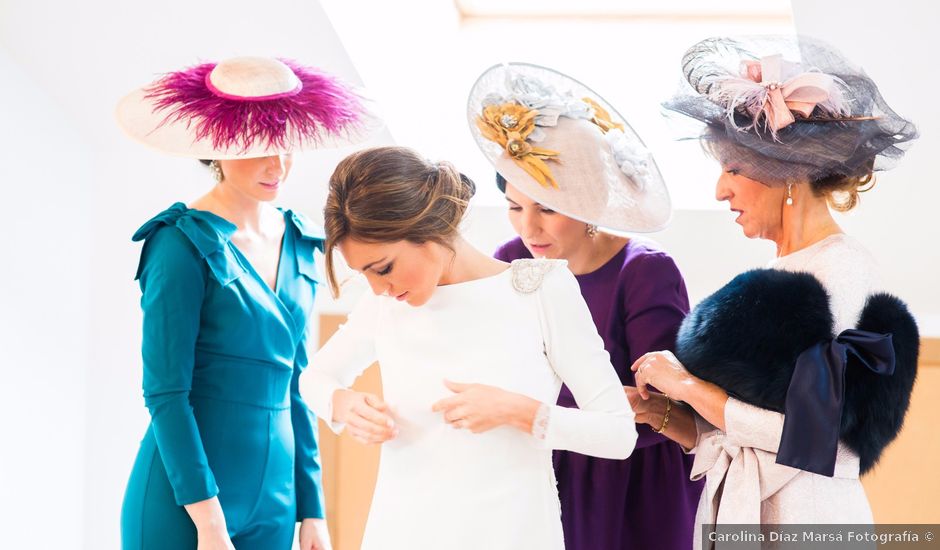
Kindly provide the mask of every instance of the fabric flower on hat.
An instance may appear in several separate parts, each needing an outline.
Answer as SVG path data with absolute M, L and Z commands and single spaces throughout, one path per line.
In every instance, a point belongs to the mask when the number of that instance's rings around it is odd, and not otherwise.
M 618 129 L 622 132 L 624 128 L 623 124 L 612 121 L 610 114 L 602 106 L 592 99 L 588 97 L 586 97 L 581 100 L 586 104 L 591 107 L 592 112 L 591 121 L 601 129 L 605 134 L 613 129 Z
M 559 188 L 550 169 L 544 161 L 551 159 L 557 160 L 558 152 L 533 146 L 526 141 L 535 128 L 534 120 L 539 111 L 514 103 L 502 103 L 485 107 L 481 116 L 477 117 L 477 125 L 484 137 L 499 144 L 515 162 L 544 187 Z
M 813 68 L 807 69 L 800 64 L 785 60 L 781 54 L 762 57 L 758 60 L 746 60 L 741 62 L 741 73 L 739 77 L 727 77 L 720 79 L 712 89 L 709 98 L 727 108 L 729 119 L 734 123 L 734 111 L 745 112 L 753 122 L 744 129 L 750 129 L 761 123 L 775 136 L 778 131 L 796 121 L 796 117 L 809 120 L 815 111 L 819 116 L 831 119 L 849 116 L 851 112 L 840 88 L 846 85 L 841 79 Z
M 602 130 L 605 140 L 619 169 L 623 172 L 638 189 L 642 190 L 645 185 L 645 180 L 649 175 L 648 164 L 651 156 L 648 150 L 632 135 L 628 136 L 624 132 L 624 125 L 614 121 L 606 109 L 589 97 L 585 97 L 581 100 L 592 108 L 593 115 L 590 120 Z
M 561 94 L 555 88 L 540 80 L 529 75 L 519 74 L 511 74 L 506 77 L 506 94 L 489 94 L 484 100 L 484 104 L 514 102 L 538 111 L 535 121 L 536 126 L 543 127 L 555 127 L 559 117 L 563 116 L 574 119 L 589 119 L 594 115 L 591 107 L 569 93 Z M 532 137 L 532 141 L 539 141 L 540 132 L 536 128 L 536 132 Z
M 615 162 L 620 169 L 639 190 L 645 189 L 646 180 L 650 176 L 649 165 L 652 157 L 649 151 L 639 141 L 624 133 L 622 129 L 614 128 L 604 134 L 605 140 L 609 146 Z

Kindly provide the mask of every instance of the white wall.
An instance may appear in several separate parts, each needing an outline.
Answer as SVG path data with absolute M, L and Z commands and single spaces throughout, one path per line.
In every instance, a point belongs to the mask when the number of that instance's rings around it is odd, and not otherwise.
M 83 535 L 84 454 L 88 320 L 89 257 L 92 247 L 90 221 L 92 172 L 87 161 L 88 152 L 72 119 L 34 79 L 13 62 L 7 50 L 0 46 L 0 164 L 4 200 L 0 222 L 0 455 L 0 548 L 38 548 L 36 534 L 42 534 L 46 546 L 52 546 L 50 522 L 54 517 L 54 532 L 69 538 L 64 547 L 77 547 Z

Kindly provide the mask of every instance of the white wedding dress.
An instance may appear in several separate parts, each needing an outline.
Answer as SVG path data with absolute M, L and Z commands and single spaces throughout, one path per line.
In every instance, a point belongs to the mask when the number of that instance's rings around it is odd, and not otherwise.
M 312 360 L 306 375 L 312 378 L 306 400 L 321 419 L 332 419 L 332 396 L 335 390 L 348 387 L 369 364 L 379 360 L 385 398 L 400 428 L 399 436 L 383 444 L 376 488 L 362 546 L 366 550 L 564 550 L 559 504 L 550 450 L 563 449 L 606 458 L 625 459 L 632 451 L 636 438 L 634 416 L 574 277 L 561 260 L 517 260 L 503 274 L 438 288 L 426 304 L 416 308 L 388 297 L 364 296 L 345 323 Z M 443 384 L 443 380 L 484 384 L 527 395 L 549 406 L 534 436 L 506 425 L 481 434 L 453 428 L 430 409 L 433 403 L 452 394 Z M 571 389 L 581 409 L 562 408 L 555 405 L 562 381 Z

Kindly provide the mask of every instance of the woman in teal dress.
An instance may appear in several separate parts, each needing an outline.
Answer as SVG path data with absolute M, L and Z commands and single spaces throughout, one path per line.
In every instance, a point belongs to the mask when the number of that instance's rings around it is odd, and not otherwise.
M 189 206 L 177 202 L 139 228 L 133 239 L 144 243 L 137 275 L 142 290 L 144 397 L 151 419 L 130 476 L 120 519 L 123 549 L 291 549 L 296 525 L 299 521 L 301 550 L 329 549 L 316 436 L 316 420 L 300 396 L 297 379 L 308 363 L 307 325 L 319 281 L 313 251 L 322 247 L 323 233 L 300 214 L 270 206 L 291 169 L 293 149 L 355 141 L 368 132 L 371 120 L 353 91 L 321 72 L 273 58 L 238 58 L 172 73 L 123 99 L 117 113 L 122 127 L 133 137 L 167 151 L 206 160 L 217 181 L 215 188 Z

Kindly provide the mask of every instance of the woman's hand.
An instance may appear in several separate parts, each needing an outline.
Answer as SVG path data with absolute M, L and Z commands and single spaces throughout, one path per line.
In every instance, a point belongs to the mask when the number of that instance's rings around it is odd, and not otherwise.
M 678 402 L 673 402 L 669 408 L 669 422 L 666 422 L 666 411 L 669 398 L 662 393 L 650 392 L 647 399 L 641 397 L 637 388 L 630 386 L 624 386 L 624 390 L 635 414 L 636 422 L 649 425 L 653 430 L 678 443 L 688 452 L 696 445 L 697 436 L 694 414 L 690 408 Z
M 655 392 L 649 393 L 649 399 L 642 399 L 637 388 L 632 386 L 624 386 L 624 391 L 633 410 L 635 415 L 635 422 L 639 424 L 647 424 L 655 429 L 659 429 L 663 423 L 668 398 L 664 394 Z
M 299 550 L 332 550 L 326 519 L 308 518 L 302 520 L 299 532 Z
M 690 374 L 686 369 L 670 351 L 658 351 L 644 354 L 632 365 L 631 369 L 635 374 L 636 388 L 641 399 L 647 400 L 651 397 L 647 386 L 653 386 L 661 392 L 675 400 L 685 401 L 687 390 L 694 385 L 698 379 Z
M 512 425 L 527 433 L 531 433 L 533 423 L 540 403 L 528 397 L 491 386 L 479 384 L 467 384 L 452 382 L 445 380 L 444 385 L 455 394 L 440 400 L 432 405 L 432 412 L 442 412 L 446 422 L 459 429 L 467 429 L 474 433 L 481 433 L 503 425 Z
M 213 497 L 208 499 L 185 505 L 186 510 L 193 522 L 197 530 L 197 550 L 235 550 L 228 534 L 225 517 L 218 497 Z
M 333 421 L 345 424 L 347 432 L 358 441 L 364 444 L 373 444 L 382 443 L 396 437 L 398 433 L 398 429 L 390 413 L 390 409 L 386 403 L 373 394 L 348 390 L 337 390 L 333 395 Z

